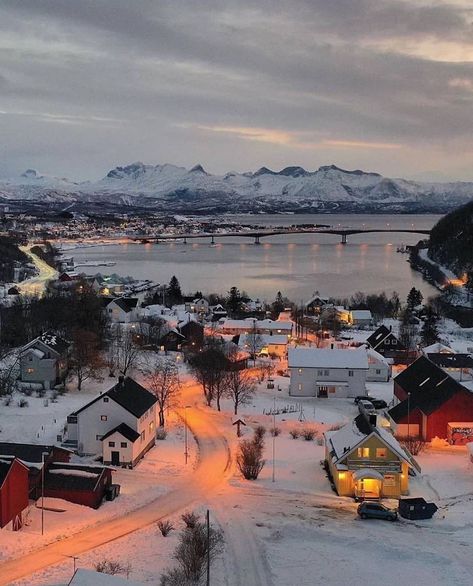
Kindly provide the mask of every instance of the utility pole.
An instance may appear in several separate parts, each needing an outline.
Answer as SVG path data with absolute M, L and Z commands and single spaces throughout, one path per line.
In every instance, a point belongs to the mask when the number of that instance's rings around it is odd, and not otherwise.
M 42 452 L 42 458 L 41 481 L 41 531 L 41 535 L 44 535 L 44 491 L 45 461 L 44 456 L 49 454 L 49 452 Z
M 410 439 L 410 392 L 408 392 L 407 395 L 407 405 L 408 409 L 407 418 L 407 424 L 408 430 L 407 428 L 408 434 L 407 432 L 408 438 L 408 442 Z
M 274 396 L 273 401 L 273 424 L 272 445 L 272 481 L 274 484 L 275 480 L 275 450 L 276 428 L 276 400 Z

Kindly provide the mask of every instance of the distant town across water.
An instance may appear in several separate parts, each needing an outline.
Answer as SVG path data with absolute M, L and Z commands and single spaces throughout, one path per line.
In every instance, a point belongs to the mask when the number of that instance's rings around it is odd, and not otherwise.
M 103 263 L 116 262 L 112 272 L 141 279 L 147 278 L 162 283 L 168 282 L 172 275 L 176 275 L 185 291 L 190 292 L 196 291 L 225 293 L 233 284 L 255 297 L 270 300 L 280 291 L 294 301 L 306 300 L 316 289 L 323 295 L 339 297 L 351 296 L 355 291 L 373 292 L 396 291 L 403 297 L 413 287 L 421 289 L 425 297 L 435 294 L 435 289 L 423 280 L 420 274 L 412 270 L 405 255 L 398 252 L 399 247 L 416 244 L 424 236 L 413 233 L 388 232 L 355 234 L 351 235 L 346 245 L 340 244 L 340 236 L 333 234 L 288 234 L 265 237 L 259 245 L 241 238 L 224 238 L 211 245 L 208 238 L 152 244 L 140 244 L 136 243 L 79 248 L 71 252 L 77 262 Z M 441 216 L 435 215 L 343 215 L 339 214 L 305 215 L 279 214 L 275 215 L 226 215 L 224 220 L 243 224 L 269 227 L 308 224 L 323 224 L 338 229 L 430 230 Z

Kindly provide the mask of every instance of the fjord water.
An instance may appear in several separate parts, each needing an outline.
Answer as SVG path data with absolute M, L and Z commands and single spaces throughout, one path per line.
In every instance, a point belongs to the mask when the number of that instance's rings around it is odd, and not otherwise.
M 341 297 L 349 296 L 358 290 L 366 292 L 397 291 L 403 299 L 412 286 L 422 290 L 425 297 L 435 294 L 435 289 L 423 280 L 420 274 L 411 269 L 406 255 L 396 252 L 400 245 L 414 244 L 426 236 L 395 232 L 391 233 L 369 233 L 349 236 L 347 245 L 340 244 L 340 237 L 336 235 L 308 234 L 281 235 L 264 238 L 259 246 L 254 244 L 252 238 L 216 238 L 216 244 L 212 247 L 208 239 L 189 240 L 187 245 L 179 241 L 155 244 L 125 244 L 78 249 L 72 253 L 76 261 L 117 262 L 113 268 L 87 268 L 88 273 L 115 273 L 167 283 L 173 274 L 177 276 L 184 291 L 190 293 L 196 291 L 226 293 L 233 284 L 254 298 L 272 300 L 278 291 L 296 301 L 305 300 L 317 289 L 322 295 Z M 289 226 L 293 224 L 325 224 L 335 228 L 388 229 L 430 229 L 440 218 L 436 215 L 288 215 L 226 216 L 221 220 L 264 226 Z

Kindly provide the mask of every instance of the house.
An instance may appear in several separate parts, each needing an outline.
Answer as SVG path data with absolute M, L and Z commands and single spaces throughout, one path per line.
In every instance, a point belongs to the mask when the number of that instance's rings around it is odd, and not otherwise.
M 80 277 L 79 273 L 71 271 L 64 271 L 59 275 L 57 280 L 63 283 L 68 283 L 74 281 L 76 281 L 80 279 Z
M 276 321 L 269 319 L 259 320 L 255 318 L 248 318 L 243 320 L 231 319 L 225 319 L 220 328 L 221 333 L 234 335 L 255 333 L 256 334 L 283 334 L 289 336 L 292 334 L 293 323 L 289 321 L 277 320 Z
M 358 310 L 350 310 L 349 315 L 349 324 L 356 327 L 361 328 L 370 326 L 373 322 L 373 317 L 370 310 L 356 309 Z
M 57 498 L 81 505 L 90 507 L 96 509 L 101 505 L 105 497 L 111 492 L 112 482 L 112 470 L 104 466 L 96 465 L 85 466 L 85 465 L 61 463 L 51 463 L 45 466 L 44 481 L 44 494 L 46 497 Z
M 473 378 L 473 358 L 470 354 L 460 353 L 454 353 L 441 352 L 437 353 L 430 353 L 426 354 L 427 358 L 432 362 L 441 368 L 456 380 L 461 381 L 471 381 Z
M 343 324 L 350 324 L 350 310 L 345 308 L 344 306 L 336 306 L 333 308 L 335 313 L 334 318 Z M 323 313 L 323 318 L 327 320 L 326 313 L 330 311 L 330 309 L 328 306 Z
M 94 571 L 95 570 L 84 569 L 80 568 L 75 571 L 71 580 L 68 584 L 68 586 L 144 586 L 143 584 L 113 575 Z
M 22 514 L 29 504 L 28 491 L 28 467 L 17 458 L 10 460 L 0 460 L 0 528 L 4 528 L 11 523 L 12 530 L 17 530 L 21 528 L 23 523 Z
M 339 430 L 325 432 L 325 461 L 337 492 L 341 496 L 349 496 L 359 500 L 385 498 L 398 498 L 409 493 L 409 470 L 416 470 L 420 473 L 420 468 L 410 455 L 387 429 L 377 426 L 375 421 L 368 420 L 365 416 L 360 414 L 356 419 Z
M 103 460 L 104 464 L 116 466 L 124 466 L 132 468 L 139 461 L 141 454 L 141 450 L 140 433 L 131 428 L 126 423 L 122 423 L 117 426 L 105 434 L 102 438 L 102 442 Z
M 289 395 L 294 396 L 329 397 L 334 398 L 345 397 L 353 397 L 367 394 L 366 387 L 366 379 L 368 371 L 368 361 L 367 354 L 358 350 L 297 347 L 288 349 L 288 366 L 290 373 L 290 380 Z
M 185 310 L 190 313 L 194 313 L 201 317 L 206 316 L 209 312 L 209 304 L 207 300 L 203 298 L 197 298 L 192 301 L 185 304 Z
M 198 348 L 202 347 L 204 340 L 204 326 L 192 319 L 188 319 L 187 321 L 181 322 L 178 325 L 178 330 L 181 335 L 184 336 L 186 345 L 191 348 Z
M 113 430 L 115 431 L 122 423 L 139 435 L 138 445 L 133 447 L 133 464 L 143 457 L 147 451 L 155 445 L 156 409 L 156 397 L 133 379 L 120 377 L 119 381 L 111 389 L 95 398 L 78 410 L 69 415 L 67 419 L 67 444 L 75 447 L 80 454 L 104 454 L 102 439 Z M 129 465 L 129 459 L 121 460 L 122 452 L 120 447 L 118 459 L 122 465 Z M 107 451 L 106 456 L 110 455 L 110 459 L 105 461 L 117 461 L 117 455 Z M 128 456 L 128 444 L 124 449 L 123 456 Z M 119 444 L 131 441 L 123 438 Z M 110 438 L 110 442 L 119 441 Z M 111 446 L 107 444 L 106 448 L 119 446 Z
M 430 354 L 431 353 L 437 354 L 438 353 L 455 354 L 454 350 L 448 346 L 440 342 L 437 342 L 429 346 L 422 348 L 422 352 L 426 355 Z
M 391 330 L 384 325 L 381 325 L 376 331 L 367 338 L 367 342 L 371 348 L 386 358 L 392 358 L 396 360 L 405 356 L 406 348 L 392 332 Z
M 320 315 L 323 307 L 329 306 L 329 298 L 320 296 L 318 293 L 315 293 L 313 297 L 305 303 L 306 313 L 309 315 Z
M 375 350 L 368 346 L 365 351 L 366 351 L 368 359 L 368 368 L 367 381 L 372 382 L 387 382 L 391 379 L 392 369 L 391 365 L 388 359 L 387 359 Z
M 169 328 L 156 342 L 161 351 L 169 352 L 167 351 L 180 351 L 186 339 L 176 328 Z
M 63 381 L 67 372 L 70 343 L 52 332 L 48 332 L 31 341 L 20 350 L 20 380 L 25 383 L 30 383 L 41 384 L 46 389 L 51 388 Z
M 106 305 L 105 310 L 107 316 L 112 324 L 121 323 L 130 323 L 136 321 L 137 317 L 137 310 L 138 298 L 129 298 L 121 297 L 113 299 Z
M 228 314 L 227 313 L 226 309 L 220 304 L 215 304 L 217 305 L 210 306 L 209 309 L 211 313 L 212 317 L 212 321 L 217 321 L 223 318 L 226 318 Z
M 398 437 L 413 436 L 429 441 L 436 437 L 447 440 L 451 443 L 466 443 L 467 438 L 473 435 L 473 393 L 432 362 L 426 356 L 421 356 L 394 379 L 394 393 L 397 404 L 387 412 L 393 429 Z
M 238 346 L 242 349 L 247 351 L 253 354 L 253 350 L 256 350 L 256 354 L 263 356 L 275 356 L 281 358 L 285 358 L 287 353 L 288 341 L 288 335 L 263 335 L 243 334 L 238 337 Z

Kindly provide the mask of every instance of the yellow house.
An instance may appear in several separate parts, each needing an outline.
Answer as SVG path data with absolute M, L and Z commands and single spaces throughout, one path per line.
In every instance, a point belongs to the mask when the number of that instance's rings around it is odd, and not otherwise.
M 420 473 L 420 468 L 408 451 L 404 449 L 388 430 L 370 423 L 363 415 L 359 415 L 353 422 L 336 431 L 325 432 L 326 461 L 339 496 L 351 496 L 358 500 L 369 498 L 398 498 L 403 495 L 409 494 L 409 469 L 413 468 Z

